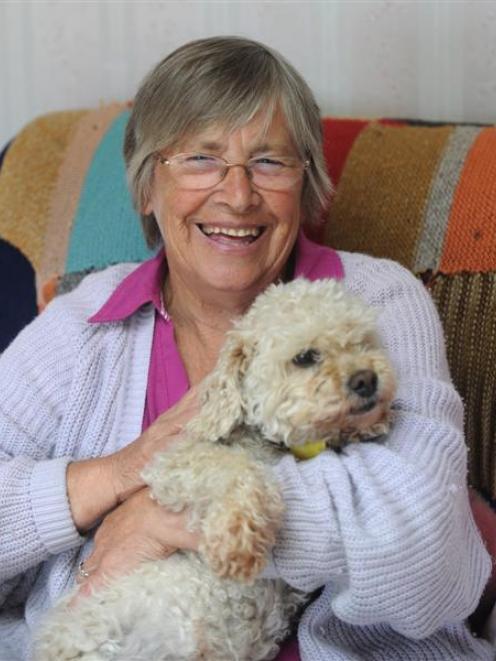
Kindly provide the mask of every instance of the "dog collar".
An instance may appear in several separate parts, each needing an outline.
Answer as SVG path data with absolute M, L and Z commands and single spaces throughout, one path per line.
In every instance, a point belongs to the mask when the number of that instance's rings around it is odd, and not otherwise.
M 291 453 L 297 458 L 303 460 L 312 458 L 316 456 L 326 449 L 326 443 L 323 439 L 311 442 L 300 445 L 294 446 L 290 448 Z

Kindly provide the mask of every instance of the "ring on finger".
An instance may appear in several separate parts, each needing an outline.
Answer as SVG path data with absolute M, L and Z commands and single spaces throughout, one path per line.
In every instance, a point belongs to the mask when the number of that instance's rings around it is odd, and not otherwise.
M 84 565 L 84 561 L 81 561 L 78 566 L 78 577 L 81 579 L 85 579 L 89 578 L 90 574 L 90 572 L 85 569 Z

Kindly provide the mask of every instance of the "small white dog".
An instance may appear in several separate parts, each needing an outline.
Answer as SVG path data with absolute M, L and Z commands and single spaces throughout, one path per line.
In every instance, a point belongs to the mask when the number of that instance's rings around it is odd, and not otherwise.
M 80 600 L 72 611 L 67 606 L 74 593 L 64 597 L 43 622 L 35 647 L 37 661 L 65 661 L 70 659 L 136 661 L 255 661 L 273 658 L 307 596 L 280 581 L 258 578 L 284 518 L 284 505 L 270 467 L 289 450 L 302 457 L 312 453 L 320 443 L 337 449 L 350 442 L 382 436 L 387 430 L 394 385 L 393 372 L 376 336 L 374 312 L 347 293 L 341 285 L 331 280 L 312 282 L 300 279 L 287 284 L 270 286 L 231 330 L 216 367 L 205 383 L 200 414 L 186 426 L 186 438 L 155 458 L 144 476 L 158 502 L 175 511 L 189 508 L 191 529 L 203 533 L 199 553 L 176 553 L 162 561 L 150 562 L 93 595 Z

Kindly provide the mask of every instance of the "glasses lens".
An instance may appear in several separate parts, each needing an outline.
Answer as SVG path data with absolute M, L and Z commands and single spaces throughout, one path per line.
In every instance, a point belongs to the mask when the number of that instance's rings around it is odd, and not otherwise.
M 208 188 L 216 185 L 222 178 L 225 167 L 225 162 L 221 159 L 213 156 L 196 153 L 188 153 L 178 155 L 169 159 L 168 163 L 176 180 L 181 187 L 191 189 L 199 189 Z
M 288 189 L 301 178 L 303 171 L 303 164 L 297 159 L 286 157 L 256 158 L 248 164 L 249 169 L 252 175 L 252 180 L 255 185 L 261 188 L 269 190 L 284 190 Z

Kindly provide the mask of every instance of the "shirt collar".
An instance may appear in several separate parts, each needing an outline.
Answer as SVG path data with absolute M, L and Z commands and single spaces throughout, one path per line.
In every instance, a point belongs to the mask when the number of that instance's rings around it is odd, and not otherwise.
M 121 282 L 97 313 L 90 317 L 89 322 L 97 323 L 121 321 L 129 317 L 145 304 L 152 303 L 158 311 L 162 311 L 162 305 L 161 288 L 167 268 L 164 249 L 160 249 L 156 256 L 142 263 Z
M 156 256 L 144 262 L 140 265 L 121 282 L 97 313 L 88 320 L 93 323 L 99 323 L 121 321 L 129 317 L 145 304 L 152 303 L 159 312 L 164 313 L 162 303 L 161 290 L 167 268 L 166 255 L 162 248 Z M 309 240 L 300 229 L 296 245 L 296 256 L 294 277 L 302 277 L 312 280 L 327 278 L 342 279 L 344 275 L 342 262 L 337 252 L 327 247 L 319 245 Z
M 344 278 L 344 270 L 342 262 L 338 254 L 334 249 L 320 245 L 308 239 L 301 229 L 298 235 L 296 246 L 296 260 L 294 277 L 302 277 L 312 281 L 314 280 L 330 278 L 338 280 Z

